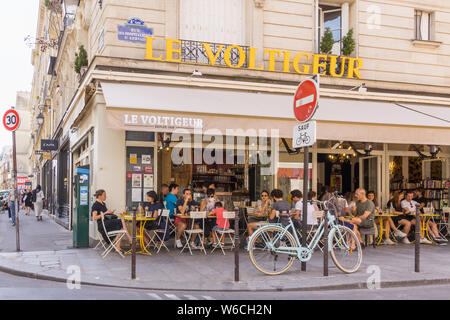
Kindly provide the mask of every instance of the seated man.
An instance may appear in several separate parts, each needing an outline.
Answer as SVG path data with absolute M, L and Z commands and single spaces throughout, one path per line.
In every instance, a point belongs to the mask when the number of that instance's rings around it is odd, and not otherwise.
M 417 208 L 421 209 L 422 208 L 419 203 L 413 200 L 414 195 L 414 191 L 409 191 L 406 193 L 406 197 L 405 199 L 401 201 L 401 205 L 403 213 L 409 217 L 412 226 L 415 226 L 416 222 L 415 215 L 416 211 L 416 207 Z M 420 234 L 420 243 L 429 244 L 431 244 L 431 241 L 430 241 L 424 237 L 423 231 L 421 229 Z
M 374 224 L 375 206 L 373 202 L 366 197 L 366 191 L 362 188 L 358 188 L 355 192 L 355 196 L 358 200 L 355 207 L 353 207 L 353 214 L 357 216 L 353 218 L 352 217 L 351 222 L 354 226 L 354 231 L 358 231 L 362 228 L 372 228 Z M 363 241 L 359 232 L 357 233 L 355 232 L 361 244 L 363 244 Z

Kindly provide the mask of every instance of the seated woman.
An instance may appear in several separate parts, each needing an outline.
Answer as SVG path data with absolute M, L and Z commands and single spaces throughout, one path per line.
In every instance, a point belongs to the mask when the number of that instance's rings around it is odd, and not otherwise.
M 261 199 L 257 201 L 254 212 L 256 214 L 260 216 L 253 217 L 249 217 L 248 220 L 247 229 L 249 237 L 247 237 L 247 242 L 249 238 L 254 232 L 258 227 L 258 223 L 262 222 L 267 220 L 267 216 L 263 216 L 266 215 L 270 212 L 270 208 L 272 207 L 272 204 L 270 200 L 268 191 L 264 190 L 261 193 Z
M 159 210 L 163 210 L 163 205 L 158 200 L 158 196 L 155 191 L 151 191 L 147 192 L 147 202 L 143 202 L 143 208 L 141 205 L 139 208 L 141 212 L 143 211 L 147 212 L 152 216 L 150 217 L 155 218 L 155 220 L 147 221 L 144 226 L 145 229 L 149 230 L 153 230 L 158 228 L 159 224 L 159 219 L 157 219 L 159 215 Z M 150 240 L 145 232 L 144 233 L 144 241 L 147 245 L 149 241 Z
M 125 220 L 123 219 L 118 219 L 113 210 L 108 210 L 104 201 L 106 200 L 106 194 L 105 190 L 101 189 L 96 191 L 94 195 L 97 199 L 92 207 L 92 211 L 93 219 L 97 221 L 99 231 L 102 235 L 104 239 L 108 242 L 108 237 L 106 236 L 106 232 L 114 231 L 119 230 L 125 230 L 128 239 L 130 244 L 132 243 L 132 239 L 126 227 Z M 102 213 L 104 216 L 104 223 L 106 230 L 103 229 L 102 218 Z M 120 243 L 119 241 L 116 246 L 117 250 L 121 250 Z
M 399 230 L 395 224 L 393 219 L 390 217 L 386 217 L 388 218 L 383 218 L 383 222 L 385 225 L 385 239 L 384 243 L 390 245 L 395 243 L 390 239 L 390 231 L 391 227 L 394 230 L 394 234 L 397 238 L 402 239 L 406 238 L 406 234 Z M 399 190 L 394 193 L 390 193 L 390 198 L 387 203 L 387 207 L 390 212 L 394 214 L 401 215 L 402 211 L 400 204 L 401 200 L 399 202 Z M 393 217 L 396 218 L 398 217 Z

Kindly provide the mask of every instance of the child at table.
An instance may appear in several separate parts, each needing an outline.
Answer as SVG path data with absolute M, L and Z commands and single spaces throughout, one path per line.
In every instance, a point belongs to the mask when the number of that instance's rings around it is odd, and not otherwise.
M 216 224 L 213 228 L 214 231 L 222 231 L 229 229 L 230 225 L 228 219 L 224 218 L 223 215 L 224 211 L 225 211 L 221 202 L 220 201 L 215 203 L 215 210 L 212 211 L 211 215 L 215 215 L 216 217 Z M 214 244 L 217 244 L 217 240 L 215 232 L 212 233 L 213 236 L 213 240 Z M 220 240 L 223 241 L 223 239 Z

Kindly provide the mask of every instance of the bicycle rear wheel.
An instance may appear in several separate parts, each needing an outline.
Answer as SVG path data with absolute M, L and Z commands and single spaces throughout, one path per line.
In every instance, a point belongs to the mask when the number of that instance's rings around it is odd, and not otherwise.
M 277 252 L 273 249 L 270 249 L 270 243 L 276 248 L 281 247 L 297 247 L 296 241 L 290 232 L 286 232 L 283 237 L 279 240 L 279 235 L 284 232 L 284 228 L 274 226 L 257 230 L 250 241 L 250 245 L 249 256 L 252 263 L 260 272 L 270 275 L 278 275 L 288 270 L 293 264 L 296 257 L 296 253 L 293 249 L 291 252 Z
M 329 235 L 330 239 L 332 239 L 331 244 L 331 256 L 336 266 L 342 271 L 346 273 L 352 273 L 356 272 L 359 268 L 361 264 L 362 260 L 362 251 L 360 243 L 357 237 L 353 231 L 347 227 L 339 225 L 338 227 L 341 234 L 335 228 L 331 231 Z

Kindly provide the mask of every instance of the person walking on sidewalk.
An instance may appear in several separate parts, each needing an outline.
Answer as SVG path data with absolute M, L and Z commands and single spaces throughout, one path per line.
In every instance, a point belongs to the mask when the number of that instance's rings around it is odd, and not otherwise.
M 32 196 L 32 192 L 30 188 L 29 190 L 27 190 L 25 195 L 23 199 L 26 212 L 26 215 L 30 215 L 30 212 L 33 208 Z
M 32 196 L 32 200 L 34 203 L 34 208 L 36 216 L 37 221 L 42 221 L 42 217 L 41 215 L 43 208 L 44 195 L 40 185 L 37 185 L 36 189 L 33 192 Z
M 12 226 L 15 226 L 15 195 L 14 184 L 11 184 L 11 189 L 9 190 L 8 199 L 8 206 L 10 210 L 11 214 L 12 224 Z

